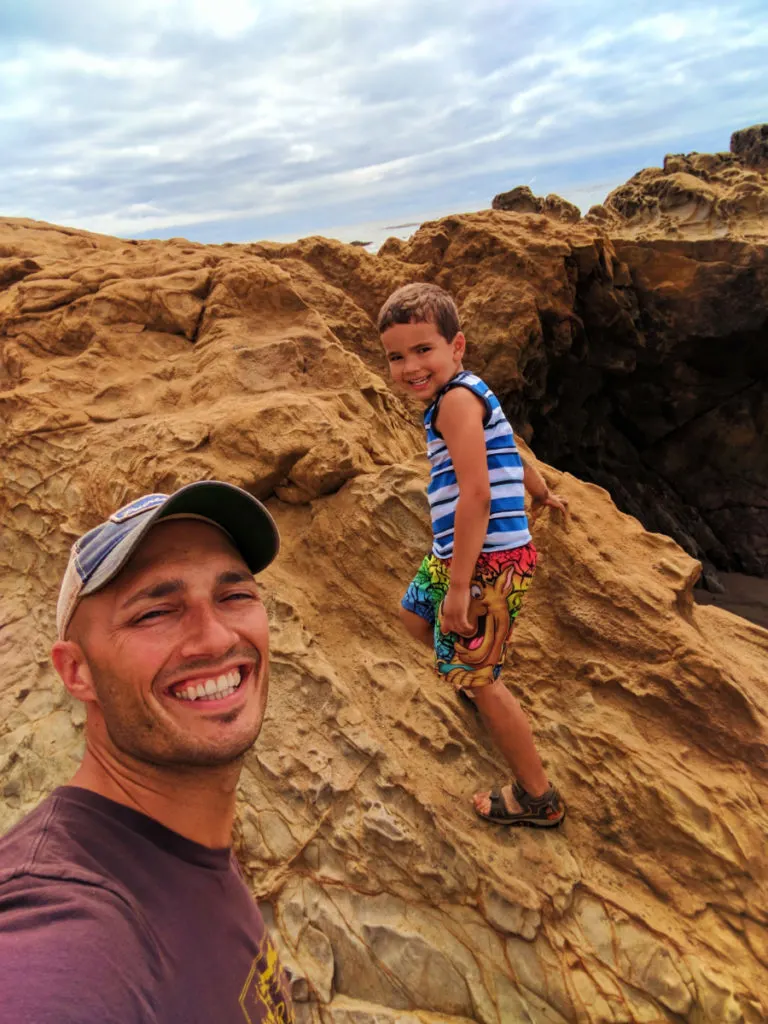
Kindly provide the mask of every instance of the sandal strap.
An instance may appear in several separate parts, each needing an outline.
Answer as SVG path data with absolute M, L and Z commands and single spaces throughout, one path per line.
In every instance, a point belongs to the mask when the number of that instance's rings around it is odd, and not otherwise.
M 504 800 L 500 789 L 494 787 L 489 794 L 490 806 L 490 815 L 497 817 L 500 816 L 505 816 L 509 814 L 508 809 Z
M 526 791 L 519 781 L 515 780 L 513 787 L 513 793 L 515 798 L 522 809 L 528 813 L 536 815 L 546 808 L 550 807 L 555 810 L 559 810 L 559 795 L 556 789 L 550 785 L 548 789 L 538 797 L 534 797 Z

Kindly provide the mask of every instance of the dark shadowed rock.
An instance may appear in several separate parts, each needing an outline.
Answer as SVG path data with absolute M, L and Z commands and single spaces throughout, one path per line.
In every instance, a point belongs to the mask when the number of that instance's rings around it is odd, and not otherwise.
M 492 201 L 492 209 L 521 213 L 541 213 L 542 200 L 535 196 L 529 186 L 521 185 L 510 190 L 496 195 Z
M 529 187 L 523 185 L 495 196 L 492 202 L 492 209 L 525 214 L 529 213 L 544 214 L 567 222 L 574 223 L 580 220 L 581 214 L 579 208 L 556 194 L 549 194 L 543 199 L 534 195 Z
M 742 162 L 748 166 L 765 168 L 768 163 L 768 124 L 762 124 L 734 132 L 731 138 L 730 149 Z

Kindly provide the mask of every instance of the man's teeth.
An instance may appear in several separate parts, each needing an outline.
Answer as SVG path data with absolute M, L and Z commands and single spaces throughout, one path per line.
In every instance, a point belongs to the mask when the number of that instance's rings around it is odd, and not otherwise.
M 240 671 L 236 669 L 215 678 L 210 678 L 204 681 L 192 682 L 187 685 L 173 691 L 173 695 L 179 699 L 193 701 L 201 698 L 219 700 L 229 696 L 237 689 L 241 682 Z

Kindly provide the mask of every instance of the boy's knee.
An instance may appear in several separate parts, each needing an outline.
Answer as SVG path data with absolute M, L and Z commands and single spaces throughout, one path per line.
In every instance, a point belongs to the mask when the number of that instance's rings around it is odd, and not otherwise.
M 498 700 L 502 690 L 507 690 L 500 678 L 489 683 L 475 688 L 467 687 L 467 692 L 475 702 L 478 708 L 482 709 L 492 705 Z

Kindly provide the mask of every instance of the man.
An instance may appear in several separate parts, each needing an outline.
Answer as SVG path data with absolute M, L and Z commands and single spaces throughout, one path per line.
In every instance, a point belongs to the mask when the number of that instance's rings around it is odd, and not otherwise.
M 0 841 L 0 1024 L 244 1024 L 288 1024 L 294 1019 L 274 947 L 229 849 L 238 780 L 244 756 L 260 733 L 268 692 L 268 623 L 253 576 L 274 560 L 280 544 L 275 524 L 266 509 L 245 491 L 220 482 L 198 482 L 167 495 L 148 495 L 125 507 L 75 542 L 61 588 L 57 612 L 58 639 L 52 650 L 53 664 L 71 695 L 86 704 L 85 757 L 70 784 L 56 790 Z

